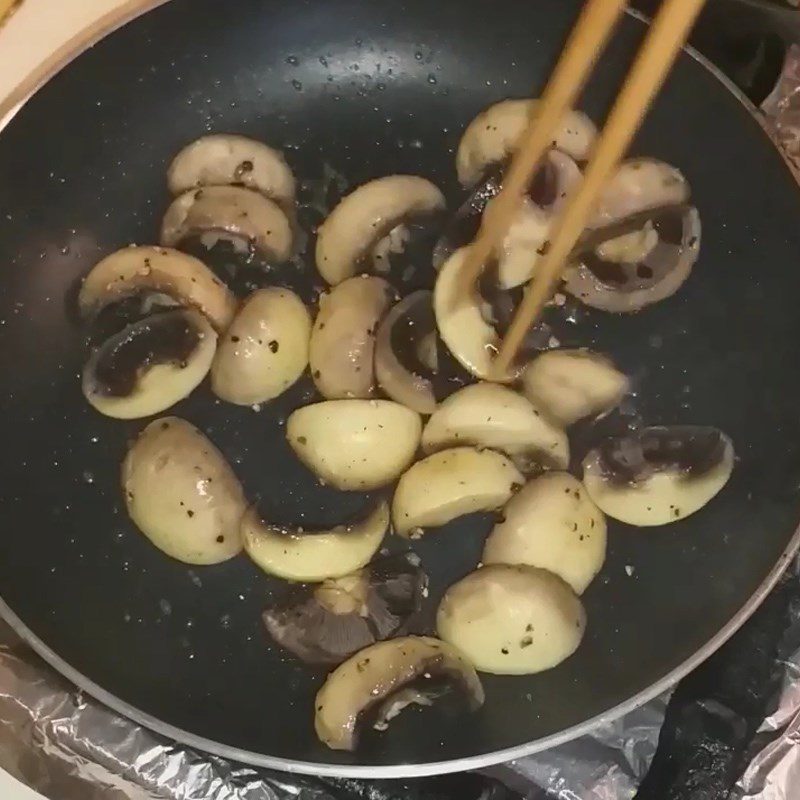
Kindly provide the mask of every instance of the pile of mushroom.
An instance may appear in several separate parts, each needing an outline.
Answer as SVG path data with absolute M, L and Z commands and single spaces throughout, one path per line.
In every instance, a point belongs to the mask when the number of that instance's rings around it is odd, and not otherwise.
M 457 175 L 468 195 L 448 221 L 441 190 L 419 175 L 392 175 L 369 181 L 342 197 L 319 227 L 310 257 L 326 287 L 311 307 L 291 288 L 271 283 L 239 297 L 208 265 L 178 249 L 193 240 L 208 249 L 226 241 L 239 255 L 273 265 L 302 254 L 293 174 L 279 150 L 239 135 L 206 135 L 177 153 L 166 178 L 173 199 L 162 220 L 159 246 L 126 247 L 100 261 L 85 278 L 78 301 L 92 345 L 81 383 L 88 402 L 103 415 L 128 419 L 157 415 L 189 396 L 208 376 L 211 390 L 221 401 L 258 408 L 303 379 L 317 396 L 288 415 L 284 434 L 293 453 L 319 483 L 342 492 L 368 493 L 359 516 L 319 529 L 276 523 L 257 501 L 250 503 L 224 455 L 193 425 L 174 416 L 146 425 L 124 458 L 121 483 L 130 519 L 158 549 L 185 564 L 212 565 L 244 553 L 262 574 L 289 584 L 270 599 L 262 616 L 271 644 L 306 663 L 334 667 L 317 694 L 315 727 L 320 740 L 333 749 L 353 749 L 367 722 L 380 731 L 407 705 L 429 705 L 446 687 L 458 688 L 473 710 L 485 700 L 477 671 L 505 675 L 531 674 L 555 667 L 579 648 L 587 621 L 581 597 L 604 566 L 608 518 L 636 526 L 666 525 L 696 513 L 725 486 L 734 466 L 731 440 L 712 427 L 652 426 L 594 443 L 590 452 L 572 453 L 569 428 L 578 423 L 592 434 L 594 421 L 613 412 L 630 390 L 629 379 L 607 356 L 584 348 L 554 349 L 536 342 L 503 376 L 494 373 L 494 355 L 521 293 L 545 250 L 556 213 L 577 185 L 597 131 L 582 112 L 568 112 L 514 222 L 478 285 L 463 286 L 462 265 L 485 212 L 502 187 L 502 172 L 538 101 L 505 100 L 485 110 L 467 127 L 456 152 Z M 685 176 L 660 161 L 638 158 L 623 163 L 606 187 L 592 220 L 572 255 L 562 289 L 590 307 L 628 313 L 670 296 L 686 280 L 697 257 L 700 229 Z M 482 514 L 488 533 L 479 565 L 444 592 L 430 635 L 420 614 L 428 595 L 426 569 L 412 549 L 418 537 L 449 538 L 436 530 L 468 514 Z M 409 293 L 406 286 L 431 273 L 432 282 Z M 569 472 L 582 458 L 580 477 Z

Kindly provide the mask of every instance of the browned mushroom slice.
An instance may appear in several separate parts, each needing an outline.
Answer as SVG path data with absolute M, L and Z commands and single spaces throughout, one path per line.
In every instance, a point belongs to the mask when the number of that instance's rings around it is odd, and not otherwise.
M 670 206 L 644 212 L 618 224 L 586 234 L 575 264 L 566 272 L 564 289 L 585 304 L 597 309 L 620 313 L 633 312 L 673 295 L 689 276 L 699 253 L 701 227 L 697 209 L 689 206 Z
M 427 577 L 420 567 L 419 557 L 411 552 L 376 559 L 363 569 L 340 578 L 328 580 L 316 585 L 294 587 L 282 600 L 266 609 L 263 618 L 267 630 L 277 643 L 307 663 L 322 664 L 338 664 L 362 648 L 402 633 L 419 611 L 427 584 Z
M 430 704 L 429 691 L 436 696 L 442 692 L 442 684 L 460 689 L 472 710 L 479 708 L 484 703 L 484 690 L 474 669 L 454 647 L 431 637 L 409 636 L 376 643 L 356 653 L 329 674 L 315 700 L 315 729 L 320 740 L 333 750 L 354 750 L 369 710 L 378 709 L 378 729 L 382 730 L 387 722 L 409 703 Z

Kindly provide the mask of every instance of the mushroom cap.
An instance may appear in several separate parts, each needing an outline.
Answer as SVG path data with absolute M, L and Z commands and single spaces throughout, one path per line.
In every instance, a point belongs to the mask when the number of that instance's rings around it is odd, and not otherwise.
M 608 440 L 588 453 L 583 463 L 584 483 L 593 501 L 606 515 L 635 526 L 657 526 L 677 521 L 697 512 L 722 490 L 731 475 L 734 463 L 734 451 L 732 441 L 719 430 L 706 426 L 678 425 L 650 427 Z
M 315 729 L 318 737 L 325 745 L 336 750 L 353 750 L 357 744 L 360 724 L 368 710 L 379 705 L 384 705 L 400 692 L 417 683 L 423 684 L 433 678 L 442 678 L 462 689 L 472 709 L 480 707 L 484 701 L 484 691 L 475 670 L 454 647 L 432 637 L 407 636 L 376 643 L 356 653 L 329 674 L 315 698 Z
M 279 396 L 299 379 L 308 365 L 309 342 L 311 331 L 311 317 L 301 299 L 287 288 L 267 288 L 255 291 L 243 304 L 227 331 L 220 339 L 211 369 L 211 386 L 215 394 L 223 400 L 241 405 L 251 405 L 267 401 Z
M 161 243 L 166 246 L 177 246 L 191 236 L 200 236 L 205 243 L 207 238 L 231 240 L 235 247 L 247 250 L 251 245 L 269 260 L 284 261 L 291 255 L 293 239 L 291 225 L 287 216 L 277 203 L 252 190 L 236 186 L 209 186 L 185 192 L 174 199 L 163 217 L 160 238 Z
M 239 524 L 247 504 L 241 486 L 223 455 L 204 434 L 185 420 L 174 417 L 165 417 L 151 422 L 130 447 L 122 466 L 122 487 L 128 512 L 133 522 L 152 543 L 166 554 L 185 563 L 196 565 L 216 564 L 231 558 L 241 551 L 242 545 Z
M 260 192 L 278 203 L 286 210 L 293 205 L 295 193 L 295 179 L 281 152 L 265 144 L 240 135 L 228 134 L 211 134 L 202 137 L 185 146 L 174 158 L 168 169 L 167 180 L 170 191 L 174 196 L 203 186 L 224 185 L 241 185 Z
M 407 218 L 432 214 L 445 208 L 444 197 L 439 189 L 427 179 L 411 175 L 392 175 L 373 180 L 360 186 L 341 200 L 320 227 L 317 234 L 316 263 L 319 273 L 328 284 L 335 285 L 356 274 L 360 262 L 377 243 Z
M 171 248 L 147 246 L 130 246 L 117 251 L 98 262 L 84 279 L 78 298 L 81 315 L 89 320 L 108 304 L 145 290 L 162 293 L 178 300 L 180 304 L 195 307 L 209 318 L 218 332 L 225 330 L 231 322 L 237 307 L 236 299 L 224 284 L 200 260 Z
M 208 372 L 216 350 L 217 334 L 203 315 L 192 309 L 180 309 L 154 314 L 130 325 L 104 342 L 90 357 L 83 370 L 82 390 L 89 403 L 102 414 L 119 419 L 133 419 L 160 413 L 186 397 L 200 384 Z

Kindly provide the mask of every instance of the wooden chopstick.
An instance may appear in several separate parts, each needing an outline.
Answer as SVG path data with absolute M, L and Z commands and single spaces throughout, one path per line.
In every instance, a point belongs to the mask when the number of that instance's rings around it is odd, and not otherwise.
M 576 98 L 601 52 L 626 4 L 625 0 L 588 0 L 575 24 L 543 94 L 540 103 L 532 117 L 503 179 L 501 191 L 484 212 L 482 224 L 462 267 L 462 277 L 465 286 L 472 286 L 489 257 L 504 237 L 511 221 L 519 206 L 532 174 L 553 142 L 553 134 L 565 114 L 574 104 Z
M 674 61 L 704 3 L 704 0 L 664 0 L 609 115 L 604 128 L 595 145 L 581 184 L 566 202 L 563 213 L 556 221 L 549 249 L 537 262 L 536 271 L 502 343 L 494 365 L 498 374 L 504 374 L 513 360 L 528 330 L 536 321 L 544 305 L 552 295 L 569 254 L 581 235 L 600 191 L 623 156 Z M 512 220 L 514 208 L 503 218 L 494 221 L 506 231 Z

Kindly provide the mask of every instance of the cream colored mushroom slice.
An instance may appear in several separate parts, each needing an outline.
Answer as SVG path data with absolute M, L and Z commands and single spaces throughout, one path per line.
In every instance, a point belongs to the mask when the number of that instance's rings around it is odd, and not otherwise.
M 316 247 L 316 263 L 319 273 L 328 284 L 335 285 L 356 274 L 364 257 L 405 220 L 414 217 L 432 214 L 445 208 L 444 197 L 439 189 L 427 179 L 411 175 L 393 175 L 373 180 L 360 186 L 342 199 L 319 228 Z M 387 249 L 395 249 L 395 245 L 390 242 Z
M 376 643 L 356 653 L 329 674 L 315 698 L 315 730 L 322 743 L 335 750 L 355 750 L 367 712 L 379 706 L 377 729 L 383 730 L 390 719 L 410 704 L 430 705 L 441 692 L 441 679 L 462 691 L 470 709 L 475 710 L 484 703 L 484 690 L 474 669 L 454 647 L 432 637 L 406 636 Z M 431 689 L 426 693 L 426 681 L 431 681 Z
M 297 409 L 289 416 L 286 426 L 286 438 L 300 460 L 325 483 L 341 490 L 367 491 L 390 484 L 399 477 L 412 461 L 419 445 L 422 421 L 417 413 L 395 402 L 384 400 L 335 400 L 317 403 Z
M 429 453 L 456 445 L 468 445 L 498 450 L 508 455 L 523 473 L 535 468 L 566 468 L 569 463 L 569 442 L 563 430 L 554 426 L 525 398 L 505 386 L 489 383 L 479 383 L 462 388 L 443 401 L 430 418 L 423 431 L 421 443 L 424 451 Z
M 690 193 L 688 181 L 678 169 L 664 162 L 650 158 L 635 158 L 623 162 L 609 180 L 600 194 L 588 227 L 595 228 L 612 224 L 643 211 L 682 204 L 688 200 Z
M 375 339 L 378 322 L 395 298 L 394 292 L 389 284 L 381 278 L 363 275 L 348 279 L 320 297 L 319 310 L 312 329 L 309 350 L 309 363 L 314 384 L 326 399 L 369 398 L 375 393 L 375 372 L 374 363 Z
M 241 185 L 261 193 L 274 200 L 286 210 L 293 205 L 295 194 L 295 179 L 281 152 L 265 144 L 243 136 L 228 134 L 212 134 L 200 138 L 185 146 L 175 157 L 168 168 L 167 179 L 170 191 L 174 196 L 199 187 L 226 185 Z
M 583 418 L 603 414 L 616 407 L 629 390 L 630 384 L 628 379 L 606 356 L 583 349 L 559 349 L 545 352 L 536 357 L 526 368 L 522 376 L 522 385 L 525 396 L 551 419 L 563 426 L 568 426 Z
M 380 323 L 375 344 L 375 374 L 378 384 L 390 398 L 422 414 L 431 414 L 436 410 L 437 402 L 432 381 L 425 373 L 433 374 L 438 368 L 438 358 L 435 321 L 432 305 L 432 295 L 430 291 L 421 290 L 412 293 L 392 307 Z
M 582 603 L 565 581 L 549 571 L 523 565 L 498 565 L 483 566 L 449 588 L 443 597 L 437 613 L 437 631 L 440 637 L 458 649 L 479 671 L 501 675 L 517 675 L 538 673 L 557 666 L 576 651 L 585 633 L 586 615 Z
M 240 521 L 246 507 L 246 501 L 240 484 L 224 457 L 206 436 L 185 420 L 174 417 L 165 417 L 151 422 L 138 437 L 126 455 L 122 468 L 122 487 L 128 512 L 133 522 L 154 545 L 173 558 L 192 565 L 216 564 L 229 559 L 242 551 Z
M 216 350 L 217 334 L 204 315 L 192 309 L 180 309 L 152 315 L 130 325 L 104 342 L 91 356 L 84 367 L 82 378 L 82 391 L 88 402 L 100 413 L 117 419 L 135 419 L 160 413 L 186 397 L 200 384 L 208 372 Z
M 311 317 L 301 298 L 286 288 L 264 288 L 256 291 L 246 300 L 229 328 L 221 338 L 211 369 L 211 386 L 215 394 L 223 400 L 240 405 L 258 404 L 278 397 L 298 380 L 308 365 L 309 340 L 311 331 Z
M 498 333 L 484 318 L 481 312 L 483 301 L 475 288 L 465 287 L 462 278 L 463 266 L 469 248 L 462 248 L 451 255 L 443 264 L 437 277 L 434 290 L 434 310 L 440 337 L 454 357 L 472 374 L 479 379 L 508 383 L 515 379 L 521 370 L 514 366 L 502 375 L 495 374 L 494 361 L 500 343 Z
M 165 294 L 201 311 L 209 318 L 218 332 L 225 330 L 233 319 L 237 306 L 235 297 L 222 282 L 198 259 L 170 248 L 146 246 L 132 246 L 116 251 L 97 263 L 85 278 L 79 294 L 79 307 L 83 317 L 90 318 L 105 306 L 137 293 L 150 291 Z
M 719 430 L 704 426 L 677 425 L 645 428 L 607 441 L 587 455 L 583 463 L 584 484 L 593 501 L 606 515 L 622 522 L 641 527 L 663 525 L 683 519 L 699 511 L 723 489 L 731 475 L 734 463 L 734 449 L 731 440 Z
M 272 525 L 263 521 L 256 508 L 249 509 L 242 518 L 242 537 L 247 554 L 265 572 L 287 580 L 302 582 L 319 582 L 332 578 L 339 578 L 357 570 L 367 564 L 379 548 L 390 523 L 388 503 L 382 501 L 361 521 L 351 524 L 343 524 L 327 530 L 315 531 Z
M 395 491 L 392 507 L 392 517 L 395 531 L 398 535 L 409 538 L 419 538 L 428 528 L 441 526 L 461 516 L 481 511 L 492 511 L 504 505 L 516 490 L 524 484 L 524 477 L 508 458 L 492 450 L 480 450 L 473 447 L 456 447 L 437 452 L 417 462 L 402 475 Z
M 459 181 L 465 186 L 471 186 L 479 180 L 489 166 L 505 161 L 514 150 L 539 105 L 540 100 L 520 99 L 508 99 L 499 102 L 484 110 L 468 125 L 460 141 L 456 156 L 456 164 Z M 596 126 L 584 113 L 572 110 L 566 113 L 560 125 L 554 133 L 554 146 L 578 161 L 586 161 L 596 135 Z
M 197 236 L 205 246 L 210 247 L 220 240 L 230 241 L 238 251 L 247 253 L 252 245 L 264 258 L 280 262 L 289 258 L 292 250 L 292 229 L 287 215 L 275 202 L 252 190 L 235 186 L 210 186 L 185 192 L 173 201 L 165 213 L 162 223 L 160 241 L 164 246 L 177 246 L 190 236 Z
M 577 594 L 581 594 L 601 569 L 605 559 L 606 549 L 606 522 L 603 514 L 593 502 L 582 483 L 567 472 L 550 472 L 528 482 L 503 508 L 501 520 L 494 527 L 485 544 L 482 559 L 483 564 L 520 564 L 547 569 L 567 582 Z

